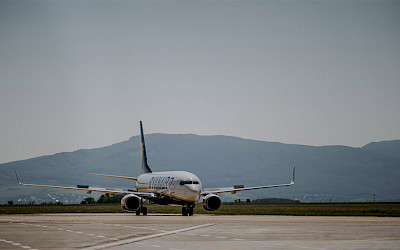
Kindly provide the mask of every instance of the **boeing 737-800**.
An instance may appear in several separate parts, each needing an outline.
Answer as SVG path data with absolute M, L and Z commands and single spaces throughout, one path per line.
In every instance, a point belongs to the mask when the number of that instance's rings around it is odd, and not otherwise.
M 226 192 L 235 193 L 239 191 L 277 187 L 290 186 L 294 184 L 295 170 L 293 166 L 293 170 L 291 182 L 287 184 L 269 185 L 265 186 L 245 187 L 243 185 L 223 188 L 212 188 L 202 190 L 201 180 L 192 173 L 184 171 L 152 172 L 148 164 L 142 123 L 140 120 L 140 135 L 142 167 L 142 174 L 137 177 L 131 177 L 100 174 L 91 174 L 94 175 L 131 180 L 136 181 L 136 190 L 118 190 L 107 188 L 96 188 L 85 185 L 77 185 L 77 187 L 53 186 L 48 185 L 26 184 L 20 182 L 16 170 L 15 172 L 17 180 L 20 185 L 27 186 L 53 188 L 85 191 L 89 194 L 92 192 L 98 192 L 124 195 L 121 201 L 121 206 L 123 210 L 131 212 L 136 212 L 136 215 L 147 215 L 147 209 L 144 205 L 146 199 L 149 203 L 163 205 L 182 205 L 182 216 L 193 215 L 193 208 L 202 196 L 203 198 L 203 208 L 208 211 L 218 210 L 221 206 L 222 200 L 217 194 Z

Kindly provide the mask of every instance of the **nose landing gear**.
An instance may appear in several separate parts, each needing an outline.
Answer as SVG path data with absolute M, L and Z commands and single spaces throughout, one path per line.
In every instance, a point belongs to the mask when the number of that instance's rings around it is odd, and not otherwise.
M 183 206 L 182 209 L 182 216 L 193 216 L 193 210 L 194 206 Z

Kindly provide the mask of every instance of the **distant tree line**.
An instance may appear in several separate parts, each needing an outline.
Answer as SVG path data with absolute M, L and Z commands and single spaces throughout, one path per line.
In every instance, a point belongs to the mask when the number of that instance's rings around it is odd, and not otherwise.
M 96 203 L 99 204 L 105 204 L 120 203 L 120 202 L 123 197 L 123 195 L 109 195 L 107 192 L 105 195 L 101 195 L 101 196 L 97 201 Z
M 100 198 L 96 201 L 91 197 L 86 198 L 80 203 L 83 204 L 109 204 L 120 203 L 121 198 L 122 200 L 123 195 L 111 195 L 107 193 L 105 194 L 100 196 Z
M 279 198 L 267 198 L 263 199 L 258 199 L 251 201 L 252 203 L 267 204 L 287 204 L 296 203 L 300 203 L 300 201 L 296 200 L 287 199 Z

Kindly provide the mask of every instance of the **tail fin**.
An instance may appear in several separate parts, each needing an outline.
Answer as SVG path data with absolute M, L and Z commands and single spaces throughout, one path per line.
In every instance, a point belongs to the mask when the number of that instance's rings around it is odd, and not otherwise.
M 152 172 L 148 165 L 147 160 L 147 158 L 145 144 L 143 132 L 142 121 L 140 121 L 140 125 L 141 145 L 141 149 L 142 167 L 142 174 L 146 173 L 150 173 Z

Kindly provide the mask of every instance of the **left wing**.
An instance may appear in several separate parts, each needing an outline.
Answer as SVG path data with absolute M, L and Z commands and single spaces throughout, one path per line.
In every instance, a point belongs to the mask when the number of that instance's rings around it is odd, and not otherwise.
M 89 195 L 91 192 L 95 192 L 108 193 L 125 195 L 128 194 L 133 194 L 143 198 L 149 198 L 154 197 L 155 194 L 151 193 L 143 192 L 139 192 L 132 190 L 127 190 L 110 188 L 90 187 L 86 185 L 78 185 L 75 187 L 58 186 L 46 185 L 31 184 L 27 184 L 20 182 L 16 171 L 14 167 L 14 169 L 17 180 L 20 185 L 27 186 L 40 187 L 51 188 L 60 189 L 75 190 L 84 191 L 88 193 Z
M 239 191 L 253 190 L 256 189 L 272 188 L 277 187 L 290 186 L 294 184 L 295 178 L 295 167 L 293 167 L 292 177 L 291 182 L 286 184 L 270 185 L 265 186 L 247 187 L 236 187 L 216 188 L 212 188 L 204 189 L 204 191 L 202 191 L 201 195 L 206 196 L 204 195 L 213 194 L 230 192 L 233 194 L 234 194 Z

